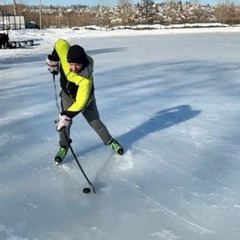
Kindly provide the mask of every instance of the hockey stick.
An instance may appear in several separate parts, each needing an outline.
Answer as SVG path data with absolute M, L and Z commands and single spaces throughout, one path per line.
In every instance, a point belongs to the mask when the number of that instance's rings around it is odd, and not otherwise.
M 93 192 L 96 193 L 95 189 L 92 183 L 87 176 L 84 171 L 81 165 L 78 160 L 74 151 L 69 140 L 68 141 L 67 135 L 65 131 L 66 130 L 63 130 L 64 132 L 65 137 L 68 143 L 69 147 L 76 162 L 83 175 L 88 183 L 92 188 Z M 85 193 L 89 193 L 90 191 L 89 192 L 88 188 L 84 188 L 83 191 Z
M 65 137 L 67 141 L 72 154 L 78 166 L 86 180 L 91 187 L 95 195 L 95 193 L 96 193 L 94 185 L 92 183 L 87 176 L 78 160 L 69 140 L 65 131 L 66 130 L 63 130 Z M 60 113 L 60 108 L 58 103 L 57 90 L 55 78 L 55 76 L 56 75 L 52 74 L 53 75 L 53 79 L 55 92 L 55 96 L 56 104 L 58 112 L 59 115 Z M 88 188 L 84 188 L 83 191 L 83 193 L 89 193 L 90 191 L 90 189 Z

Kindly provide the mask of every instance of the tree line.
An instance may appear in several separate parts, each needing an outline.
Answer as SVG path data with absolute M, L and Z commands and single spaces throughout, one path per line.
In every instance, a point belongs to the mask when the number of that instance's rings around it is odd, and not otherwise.
M 133 5 L 129 3 L 129 0 L 119 0 L 117 8 L 114 8 L 103 6 L 88 7 L 83 5 L 76 5 L 69 7 L 41 6 L 30 6 L 22 4 L 8 5 L 0 6 L 0 14 L 5 15 L 24 15 L 25 20 L 34 22 L 40 25 L 41 28 L 48 28 L 52 26 L 60 28 L 63 27 L 68 27 L 94 25 L 109 27 L 127 24 L 148 24 L 155 23 L 166 24 L 189 23 L 195 23 L 204 22 L 209 23 L 213 15 L 216 22 L 233 25 L 234 24 L 240 24 L 240 8 L 232 3 L 219 5 L 214 7 L 206 6 L 208 7 L 195 4 L 185 3 L 185 5 L 189 5 L 189 8 L 195 6 L 194 13 L 195 18 L 191 18 L 191 20 L 184 18 L 182 19 L 178 17 L 184 15 L 183 5 L 181 1 L 175 2 L 163 3 L 160 5 L 166 5 L 167 10 L 164 17 L 160 16 L 158 10 L 157 5 L 153 2 L 149 0 L 144 0 L 142 4 L 138 4 L 133 7 Z M 171 20 L 166 21 L 166 18 Z

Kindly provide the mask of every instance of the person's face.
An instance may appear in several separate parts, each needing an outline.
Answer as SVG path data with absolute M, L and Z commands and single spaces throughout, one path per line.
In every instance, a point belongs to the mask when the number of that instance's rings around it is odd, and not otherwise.
M 75 72 L 77 72 L 81 70 L 83 66 L 83 64 L 77 63 L 69 63 L 69 65 L 70 71 Z

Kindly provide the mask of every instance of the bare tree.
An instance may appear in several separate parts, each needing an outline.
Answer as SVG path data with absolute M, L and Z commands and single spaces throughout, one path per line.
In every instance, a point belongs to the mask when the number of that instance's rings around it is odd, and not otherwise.
M 120 13 L 120 17 L 122 20 L 123 25 L 125 22 L 125 24 L 129 22 L 130 9 L 132 4 L 132 1 L 130 0 L 118 0 L 118 5 Z
M 190 0 L 190 3 L 193 5 L 200 5 L 200 0 Z
M 16 5 L 17 7 L 16 1 L 17 0 L 13 0 L 13 12 L 14 16 L 17 16 L 17 8 Z
M 150 11 L 151 6 L 155 3 L 151 0 L 142 0 L 144 9 L 145 21 L 146 22 L 150 23 L 149 22 L 150 18 L 149 19 Z
M 238 22 L 239 17 L 236 11 L 235 3 L 234 2 L 236 1 L 226 0 L 220 0 L 219 3 L 218 7 L 215 10 L 215 15 L 218 20 L 219 21 L 223 24 L 233 24 Z
M 119 7 L 122 7 L 132 5 L 132 1 L 130 0 L 118 0 L 117 4 L 118 4 Z

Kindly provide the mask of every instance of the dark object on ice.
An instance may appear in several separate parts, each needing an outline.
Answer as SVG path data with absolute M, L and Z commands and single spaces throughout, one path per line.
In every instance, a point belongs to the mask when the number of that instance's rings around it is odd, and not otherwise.
M 8 33 L 6 30 L 4 33 L 0 33 L 0 49 L 5 49 L 9 48 L 9 38 Z
M 83 193 L 87 194 L 91 192 L 91 189 L 89 188 L 83 188 Z

